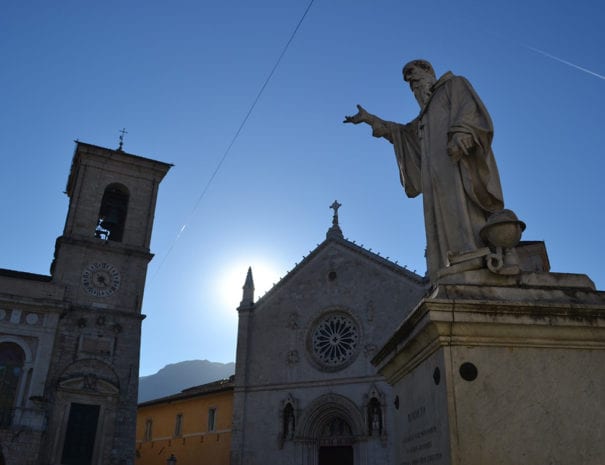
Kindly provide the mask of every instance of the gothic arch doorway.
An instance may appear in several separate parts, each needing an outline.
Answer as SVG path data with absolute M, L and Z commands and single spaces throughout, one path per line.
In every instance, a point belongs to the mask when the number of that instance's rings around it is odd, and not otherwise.
M 319 448 L 318 465 L 354 465 L 353 452 L 353 446 L 323 446 Z
M 336 416 L 329 419 L 320 430 L 318 454 L 318 465 L 354 465 L 354 453 L 353 449 L 354 437 L 350 425 L 341 417 Z
M 367 465 L 364 437 L 365 439 L 365 427 L 363 418 L 359 409 L 351 400 L 338 394 L 330 393 L 315 399 L 304 412 L 299 423 L 301 428 L 297 430 L 296 438 L 302 446 L 303 465 Z

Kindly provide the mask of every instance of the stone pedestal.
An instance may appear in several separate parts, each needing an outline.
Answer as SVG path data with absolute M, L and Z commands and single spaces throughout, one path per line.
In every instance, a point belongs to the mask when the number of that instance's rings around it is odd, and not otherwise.
M 527 273 L 514 277 L 496 276 L 484 270 L 452 275 L 441 281 L 428 298 L 424 299 L 403 323 L 373 361 L 394 388 L 396 398 L 395 465 L 439 464 L 444 465 L 575 465 L 603 465 L 605 458 L 605 293 L 596 291 L 587 276 L 546 273 Z

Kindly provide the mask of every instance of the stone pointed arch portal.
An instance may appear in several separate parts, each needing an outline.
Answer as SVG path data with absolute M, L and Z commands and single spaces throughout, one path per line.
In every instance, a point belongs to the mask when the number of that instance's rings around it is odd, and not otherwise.
M 300 422 L 300 427 L 296 439 L 302 447 L 303 464 L 308 465 L 365 465 L 365 442 L 366 438 L 362 413 L 356 405 L 349 399 L 343 396 L 335 394 L 327 394 L 316 399 L 305 409 Z

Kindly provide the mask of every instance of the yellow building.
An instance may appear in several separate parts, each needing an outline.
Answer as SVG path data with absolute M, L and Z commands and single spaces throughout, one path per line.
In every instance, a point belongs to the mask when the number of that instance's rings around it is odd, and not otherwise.
M 177 465 L 229 465 L 233 403 L 233 377 L 188 389 L 177 394 L 145 402 L 138 405 L 136 443 L 136 465 L 165 465 L 172 454 L 177 461 Z

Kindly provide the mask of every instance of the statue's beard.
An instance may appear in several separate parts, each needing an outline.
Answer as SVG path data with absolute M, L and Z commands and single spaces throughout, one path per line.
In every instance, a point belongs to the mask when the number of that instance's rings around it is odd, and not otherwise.
M 421 109 L 424 108 L 430 97 L 431 93 L 431 86 L 427 82 L 421 81 L 416 81 L 412 88 L 413 93 Z

